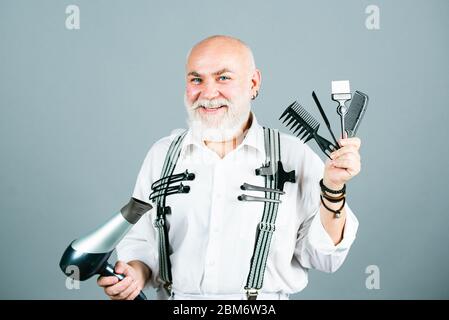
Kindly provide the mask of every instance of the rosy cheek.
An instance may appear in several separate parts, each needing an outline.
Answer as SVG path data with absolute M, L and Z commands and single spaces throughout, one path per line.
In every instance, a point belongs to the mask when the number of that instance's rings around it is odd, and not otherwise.
M 200 93 L 200 89 L 196 86 L 194 86 L 187 84 L 186 87 L 186 95 L 189 100 L 189 101 L 193 101 L 197 99 L 197 97 Z

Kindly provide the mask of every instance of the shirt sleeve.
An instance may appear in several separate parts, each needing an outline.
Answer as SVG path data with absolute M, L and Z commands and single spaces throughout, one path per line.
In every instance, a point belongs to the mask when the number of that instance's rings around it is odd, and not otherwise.
M 127 263 L 133 260 L 138 260 L 144 263 L 150 268 L 152 275 L 145 287 L 156 287 L 160 284 L 156 281 L 159 271 L 157 245 L 157 233 L 152 222 L 155 209 L 154 206 L 150 211 L 145 214 L 130 230 L 117 246 L 116 248 L 118 259 Z M 148 153 L 139 172 L 133 193 L 133 197 L 142 201 L 147 202 L 150 194 L 153 174 L 152 174 L 154 158 L 154 147 Z
M 320 158 L 307 146 L 306 147 L 301 167 L 302 181 L 300 190 L 302 190 L 298 196 L 298 206 L 304 213 L 306 217 L 298 230 L 297 239 L 295 250 L 295 257 L 304 268 L 311 268 L 330 273 L 335 272 L 343 263 L 355 238 L 358 227 L 358 220 L 347 203 L 345 204 L 346 218 L 343 234 L 343 238 L 341 242 L 335 245 L 327 232 L 321 222 L 320 213 L 320 193 L 319 182 L 323 175 L 324 169 L 324 165 Z

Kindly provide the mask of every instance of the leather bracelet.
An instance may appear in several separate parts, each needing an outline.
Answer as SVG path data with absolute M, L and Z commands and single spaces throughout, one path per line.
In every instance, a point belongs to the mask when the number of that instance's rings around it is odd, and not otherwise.
M 346 191 L 346 184 L 344 185 L 342 189 L 338 190 L 334 190 L 330 189 L 324 185 L 323 180 L 322 178 L 320 181 L 320 186 L 323 193 L 324 191 L 332 194 L 336 194 L 345 193 Z
M 336 218 L 340 218 L 341 214 L 341 209 L 342 211 L 345 205 L 345 199 L 344 197 L 343 202 L 340 208 L 336 210 L 334 210 L 328 207 L 325 203 L 322 196 L 320 195 L 321 202 L 326 209 L 331 212 L 334 213 L 335 217 Z
M 336 197 L 332 197 L 324 193 L 320 194 L 327 200 L 333 203 L 337 203 L 343 200 L 346 196 L 347 195 L 343 194 L 340 196 Z

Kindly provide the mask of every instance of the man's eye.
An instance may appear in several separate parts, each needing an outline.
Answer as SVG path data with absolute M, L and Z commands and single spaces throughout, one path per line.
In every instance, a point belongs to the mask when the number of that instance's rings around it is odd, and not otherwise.
M 219 79 L 221 81 L 230 80 L 230 77 L 226 76 L 220 76 Z
M 201 79 L 199 78 L 192 78 L 190 81 L 193 83 L 197 84 L 201 83 Z

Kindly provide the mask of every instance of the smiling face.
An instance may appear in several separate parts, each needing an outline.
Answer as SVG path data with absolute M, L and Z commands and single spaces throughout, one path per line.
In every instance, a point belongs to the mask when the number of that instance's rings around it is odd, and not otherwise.
M 186 80 L 185 103 L 189 117 L 191 128 L 201 131 L 202 139 L 210 141 L 225 141 L 234 138 L 245 126 L 249 118 L 252 97 L 258 89 L 260 84 L 260 71 L 255 69 L 254 62 L 251 52 L 244 44 L 233 38 L 220 36 L 206 39 L 195 46 L 190 53 L 186 66 Z

